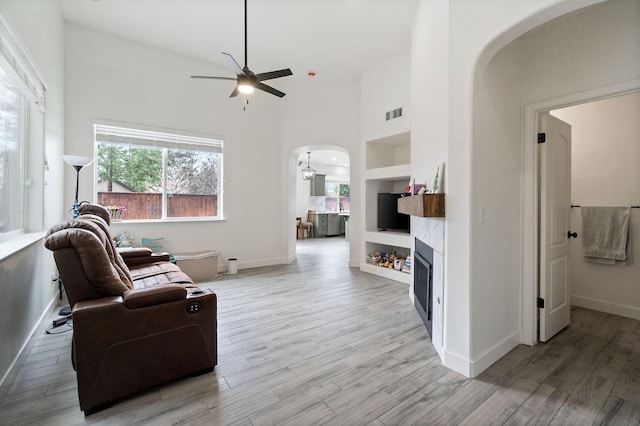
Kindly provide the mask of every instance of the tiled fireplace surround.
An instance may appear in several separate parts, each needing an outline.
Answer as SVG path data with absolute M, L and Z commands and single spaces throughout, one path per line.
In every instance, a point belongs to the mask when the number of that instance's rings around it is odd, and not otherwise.
M 444 291 L 444 218 L 424 218 L 415 216 L 411 216 L 411 235 L 433 248 L 433 318 L 432 341 L 436 350 L 441 358 L 443 358 L 443 352 L 442 343 Z M 410 294 L 413 301 L 413 285 L 412 283 Z

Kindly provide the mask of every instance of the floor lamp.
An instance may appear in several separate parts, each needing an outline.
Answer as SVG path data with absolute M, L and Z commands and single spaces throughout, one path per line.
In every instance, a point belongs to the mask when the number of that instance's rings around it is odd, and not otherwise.
M 73 218 L 77 218 L 80 214 L 78 208 L 80 204 L 78 200 L 79 184 L 79 176 L 80 170 L 92 163 L 93 159 L 89 157 L 70 155 L 63 155 L 63 160 L 70 165 L 76 170 L 76 178 L 75 197 L 73 206 L 70 211 L 72 214 Z M 57 313 L 62 316 L 69 316 L 71 312 L 70 306 L 65 306 Z M 60 300 L 62 298 L 62 288 L 61 281 L 59 281 Z
M 78 156 L 72 155 L 63 155 L 63 160 L 68 164 L 72 166 L 76 171 L 76 179 L 75 198 L 73 206 L 70 212 L 72 212 L 73 218 L 77 218 L 80 214 L 78 210 L 79 204 L 78 198 L 79 182 L 79 174 L 81 169 L 91 164 L 93 159 L 89 157 Z

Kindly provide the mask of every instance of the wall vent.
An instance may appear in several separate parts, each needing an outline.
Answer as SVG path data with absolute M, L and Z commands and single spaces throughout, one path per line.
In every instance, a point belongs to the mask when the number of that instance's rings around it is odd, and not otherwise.
M 403 108 L 401 107 L 385 113 L 385 121 L 387 121 L 401 117 L 402 117 L 403 113 Z

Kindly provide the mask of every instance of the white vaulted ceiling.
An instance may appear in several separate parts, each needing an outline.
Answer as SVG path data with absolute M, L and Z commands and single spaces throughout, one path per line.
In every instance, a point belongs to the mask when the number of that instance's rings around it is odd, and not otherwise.
M 293 82 L 308 78 L 307 73 L 314 70 L 317 79 L 337 80 L 358 78 L 361 72 L 409 49 L 412 22 L 417 0 L 248 0 L 248 66 L 257 73 L 289 67 L 295 76 L 286 78 Z M 226 68 L 220 51 L 231 53 L 240 64 L 244 66 L 244 23 L 243 0 L 58 0 L 66 20 L 89 28 L 205 61 Z M 194 74 L 207 73 L 207 69 L 193 70 Z

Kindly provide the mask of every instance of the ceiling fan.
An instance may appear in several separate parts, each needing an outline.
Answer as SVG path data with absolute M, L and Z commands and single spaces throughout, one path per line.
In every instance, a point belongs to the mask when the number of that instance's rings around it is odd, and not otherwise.
M 289 68 L 280 70 L 256 74 L 248 68 L 247 61 L 247 0 L 244 0 L 244 68 L 240 66 L 230 53 L 222 52 L 229 65 L 237 74 L 237 78 L 228 77 L 193 75 L 190 78 L 203 79 L 232 80 L 236 80 L 237 84 L 229 97 L 234 97 L 241 93 L 246 94 L 253 93 L 254 89 L 258 89 L 282 98 L 286 94 L 261 82 L 263 81 L 293 75 Z

